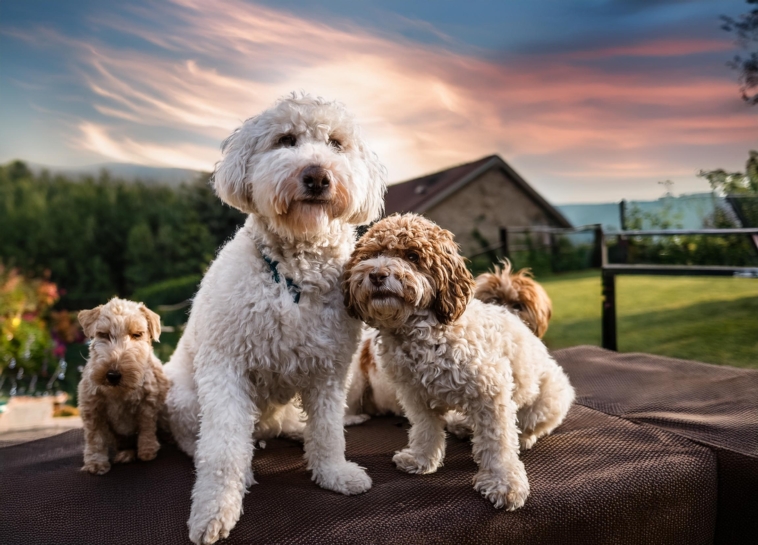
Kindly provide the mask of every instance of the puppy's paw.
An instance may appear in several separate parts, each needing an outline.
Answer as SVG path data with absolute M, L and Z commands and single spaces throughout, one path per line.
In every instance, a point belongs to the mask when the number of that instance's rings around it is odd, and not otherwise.
M 192 506 L 190 518 L 188 524 L 190 541 L 198 545 L 209 545 L 227 537 L 238 521 L 241 511 L 241 504 L 235 507 L 228 504 L 213 502 L 201 502 L 194 500 Z
M 520 450 L 525 451 L 531 449 L 536 443 L 538 439 L 537 435 L 531 434 L 523 434 L 519 436 Z
M 481 469 L 474 477 L 474 489 L 490 500 L 496 509 L 505 508 L 510 512 L 523 506 L 529 494 L 530 488 L 523 465 L 519 460 L 520 469 L 514 467 L 512 471 L 501 474 Z
M 344 424 L 346 427 L 351 426 L 359 425 L 365 422 L 371 418 L 371 416 L 367 414 L 359 414 L 357 415 L 346 415 L 344 418 Z
M 428 474 L 436 472 L 441 464 L 441 458 L 431 459 L 414 453 L 409 447 L 403 450 L 396 452 L 393 457 L 393 461 L 398 469 L 413 474 Z
M 134 461 L 135 457 L 135 450 L 122 450 L 117 452 L 114 458 L 114 463 L 129 463 Z
M 160 445 L 155 436 L 144 436 L 140 435 L 138 439 L 138 443 L 137 456 L 140 460 L 145 461 L 153 460 L 157 455 Z
M 285 438 L 302 443 L 304 442 L 304 427 L 299 429 L 290 429 L 282 431 L 280 435 Z
M 447 432 L 463 440 L 470 438 L 472 434 L 472 428 L 468 420 L 464 416 L 459 413 L 448 413 L 445 417 Z
M 372 481 L 363 468 L 352 462 L 347 461 L 340 465 L 318 470 L 313 472 L 313 479 L 317 484 L 323 488 L 347 495 L 354 495 L 363 493 L 371 488 Z
M 109 471 L 111 467 L 111 465 L 107 459 L 93 459 L 89 460 L 86 460 L 82 469 L 83 470 L 95 475 L 103 475 Z

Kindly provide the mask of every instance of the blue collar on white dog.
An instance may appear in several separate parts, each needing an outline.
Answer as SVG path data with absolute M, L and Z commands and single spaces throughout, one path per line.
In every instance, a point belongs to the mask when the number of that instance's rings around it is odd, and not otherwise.
M 277 283 L 281 283 L 281 276 L 277 267 L 279 263 L 278 261 L 274 261 L 263 253 L 262 249 L 258 248 L 264 260 L 268 265 L 272 273 L 273 280 Z M 298 304 L 300 299 L 301 289 L 290 277 L 284 277 L 287 289 L 292 296 L 295 304 Z

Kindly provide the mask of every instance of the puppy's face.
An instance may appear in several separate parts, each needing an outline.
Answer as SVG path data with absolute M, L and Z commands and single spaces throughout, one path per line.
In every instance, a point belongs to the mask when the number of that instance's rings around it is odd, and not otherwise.
M 160 333 L 160 321 L 159 316 L 140 303 L 114 298 L 106 304 L 90 310 L 81 311 L 78 317 L 86 336 L 91 339 L 87 365 L 90 369 L 90 378 L 98 387 L 102 387 L 114 395 L 124 395 L 142 386 L 145 372 L 149 368 L 153 340 L 158 340 Z
M 217 164 L 213 177 L 214 190 L 222 200 L 244 212 L 264 216 L 279 233 L 295 238 L 325 232 L 334 220 L 355 224 L 368 223 L 380 216 L 383 205 L 386 171 L 363 141 L 351 117 L 340 104 L 305 95 L 297 95 L 293 93 L 259 115 L 248 120 L 221 145 L 225 157 Z
M 513 273 L 510 262 L 506 260 L 503 264 L 503 270 L 496 266 L 493 273 L 485 273 L 477 277 L 474 296 L 485 303 L 494 304 L 506 307 L 518 316 L 540 339 L 547 331 L 552 312 L 552 303 L 546 292 L 532 277 L 528 269 Z
M 343 279 L 343 289 L 346 305 L 350 314 L 375 327 L 397 329 L 407 322 L 412 315 L 427 314 L 444 324 L 455 322 L 464 311 L 473 291 L 473 278 L 467 269 L 450 232 L 420 216 L 407 214 L 402 216 L 394 215 L 377 222 L 359 241 L 346 267 Z

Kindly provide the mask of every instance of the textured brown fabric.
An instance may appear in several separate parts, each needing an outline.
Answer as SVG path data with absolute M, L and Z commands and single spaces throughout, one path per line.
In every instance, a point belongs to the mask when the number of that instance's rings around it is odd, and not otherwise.
M 744 518 L 755 518 L 754 500 L 756 459 L 737 450 L 750 445 L 750 439 L 721 438 L 721 424 L 707 427 L 708 443 L 700 444 L 679 432 L 684 421 L 701 422 L 695 411 L 677 421 L 679 393 L 700 391 L 703 396 L 719 399 L 720 371 L 715 367 L 714 380 L 700 383 L 701 390 L 688 390 L 686 373 L 678 376 L 663 360 L 638 374 L 659 373 L 659 380 L 668 380 L 669 400 L 656 396 L 655 426 L 641 419 L 626 420 L 627 406 L 643 412 L 646 392 L 659 386 L 623 367 L 614 373 L 607 370 L 629 357 L 585 347 L 557 352 L 578 390 L 581 402 L 571 410 L 565 423 L 523 456 L 533 492 L 523 509 L 511 513 L 496 510 L 473 490 L 471 480 L 476 470 L 469 442 L 449 438 L 445 465 L 434 475 L 411 477 L 394 469 L 391 453 L 405 445 L 407 424 L 401 418 L 377 418 L 347 431 L 348 457 L 366 467 L 374 481 L 373 489 L 361 496 L 346 497 L 320 489 L 310 481 L 299 444 L 283 440 L 269 441 L 267 449 L 257 451 L 253 462 L 258 482 L 245 498 L 243 516 L 226 543 L 373 543 L 646 544 L 753 543 L 755 538 Z M 155 461 L 116 466 L 102 478 L 77 471 L 82 462 L 82 431 L 72 431 L 58 436 L 0 449 L 0 544 L 188 543 L 186 523 L 189 512 L 193 473 L 191 461 L 172 446 L 163 447 Z M 723 428 L 741 435 L 731 419 L 741 411 L 725 405 Z M 676 421 L 676 433 L 657 425 L 662 414 L 664 423 Z M 749 412 L 742 423 L 749 430 L 755 423 Z M 740 386 L 726 380 L 733 392 L 742 387 L 739 379 Z M 601 410 L 583 406 L 596 402 Z M 618 375 L 623 387 L 612 381 Z
M 592 346 L 582 346 L 556 351 L 554 355 L 569 375 L 577 393 L 577 403 L 593 408 L 602 412 L 658 427 L 707 445 L 758 458 L 758 371 L 702 363 L 637 353 L 620 354 Z
M 557 351 L 554 355 L 569 375 L 577 391 L 577 403 L 613 415 L 638 423 L 659 428 L 711 447 L 716 455 L 718 464 L 718 519 L 715 540 L 719 544 L 758 543 L 758 371 L 721 366 L 636 353 L 619 354 L 595 347 L 584 346 Z
M 716 463 L 712 452 L 683 439 L 578 406 L 555 435 L 541 441 L 523 457 L 533 491 L 524 508 L 512 513 L 496 510 L 473 490 L 471 480 L 476 470 L 469 443 L 450 438 L 445 465 L 433 476 L 412 476 L 398 472 L 391 462 L 391 453 L 406 443 L 406 423 L 400 418 L 378 418 L 348 431 L 348 456 L 367 468 L 374 481 L 373 489 L 360 497 L 346 497 L 320 489 L 309 480 L 299 444 L 282 440 L 270 441 L 265 450 L 257 452 L 254 462 L 258 483 L 245 498 L 242 518 L 228 543 L 387 543 L 408 544 L 431 543 L 711 543 L 714 534 L 716 506 Z M 98 478 L 81 472 L 82 434 L 77 430 L 57 437 L 0 449 L 0 544 L 187 543 L 187 521 L 193 475 L 191 461 L 172 447 L 163 448 L 154 462 L 116 466 L 106 475 Z

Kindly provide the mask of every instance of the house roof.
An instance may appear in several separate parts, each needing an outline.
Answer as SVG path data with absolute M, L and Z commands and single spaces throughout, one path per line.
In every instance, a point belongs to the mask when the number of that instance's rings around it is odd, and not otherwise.
M 551 216 L 560 226 L 571 227 L 571 223 L 555 208 L 540 195 L 498 155 L 491 155 L 478 160 L 404 182 L 389 186 L 385 199 L 385 211 L 387 215 L 397 212 L 413 212 L 422 214 L 471 182 L 490 169 L 498 168 Z

